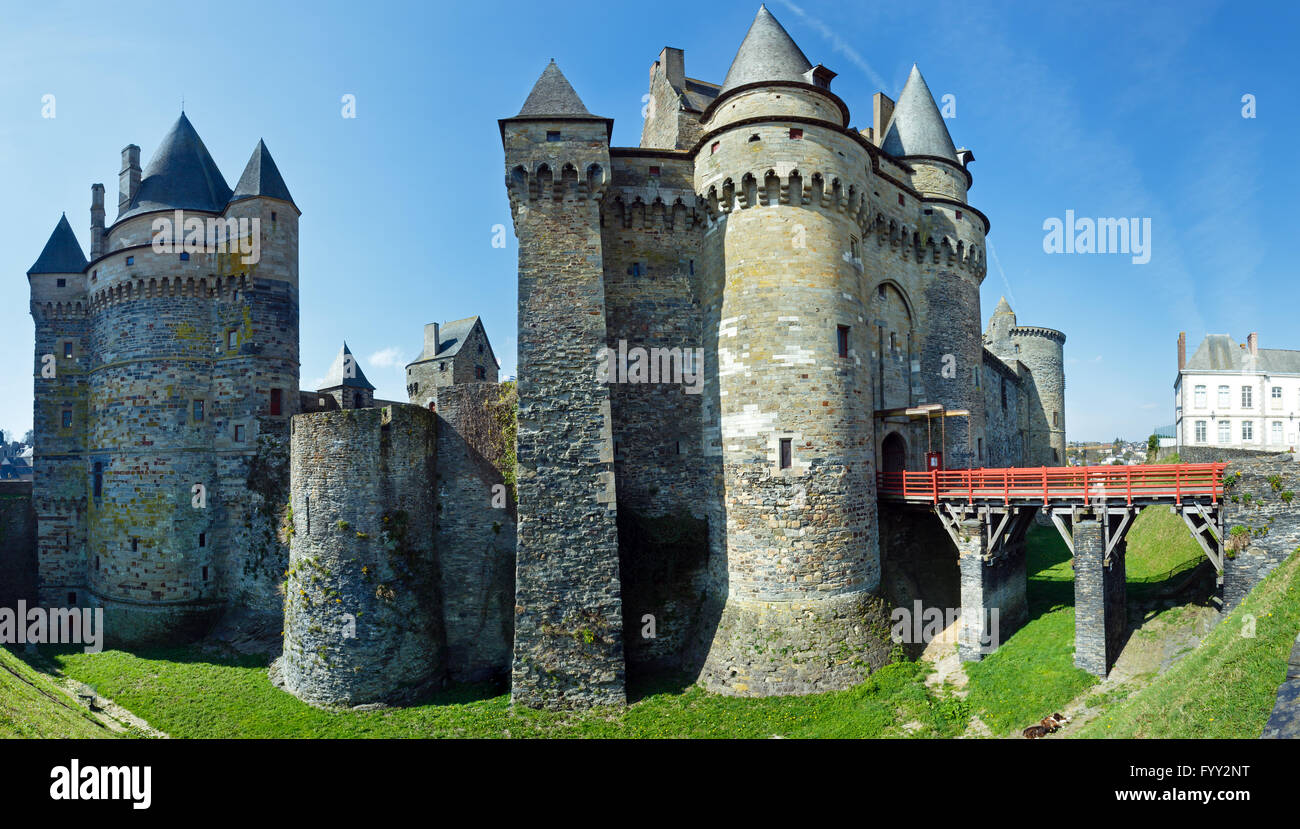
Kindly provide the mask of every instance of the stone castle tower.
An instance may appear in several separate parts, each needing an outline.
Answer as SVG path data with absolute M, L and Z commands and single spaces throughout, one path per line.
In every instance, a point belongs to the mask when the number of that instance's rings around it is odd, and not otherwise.
M 1027 450 L 1021 466 L 1057 466 L 1065 464 L 1066 454 L 1064 390 L 1064 333 L 1050 328 L 1018 326 L 1015 314 L 1004 297 L 1000 301 L 989 323 L 984 339 L 987 349 L 1008 365 L 1020 363 L 1029 376 L 1022 385 L 1027 396 Z
M 298 210 L 265 144 L 259 141 L 235 187 L 230 189 L 189 120 L 182 113 L 142 171 L 138 146 L 123 149 L 117 217 L 106 226 L 103 184 L 92 185 L 91 259 L 87 260 L 64 217 L 28 274 L 35 327 L 35 503 L 39 525 L 39 598 L 46 605 L 88 604 L 105 608 L 109 641 L 127 644 L 175 639 L 202 631 L 222 608 L 233 602 L 252 610 L 279 611 L 273 583 L 284 562 L 274 560 L 269 499 L 282 497 L 275 476 L 258 475 L 283 449 L 288 419 L 298 408 Z
M 769 11 L 761 7 L 721 85 L 689 78 L 681 50 L 666 48 L 651 68 L 649 105 L 639 148 L 610 147 L 611 121 L 591 114 L 554 62 L 546 68 L 517 116 L 501 120 L 507 188 L 519 243 L 519 534 L 514 699 L 527 703 L 575 705 L 621 700 L 624 671 L 647 659 L 686 667 L 711 689 L 736 694 L 804 693 L 852 685 L 888 657 L 875 474 L 882 469 L 922 469 L 927 450 L 941 452 L 947 468 L 986 465 L 996 441 L 1002 463 L 1043 457 L 1056 432 L 1002 412 L 990 431 L 986 388 L 992 377 L 1007 376 L 1016 410 L 1031 372 L 1060 370 L 1060 342 L 1036 329 L 1013 329 L 1024 357 L 1021 369 L 989 364 L 978 305 L 988 221 L 967 199 L 973 153 L 955 147 L 926 82 L 914 66 L 897 102 L 876 94 L 873 127 L 852 129 L 848 105 L 830 89 L 835 73 L 810 61 Z M 604 351 L 662 353 L 703 349 L 702 383 L 603 378 Z M 655 520 L 707 527 L 703 560 L 681 560 L 642 536 Z M 1043 393 L 1041 409 L 1057 405 L 1064 381 Z

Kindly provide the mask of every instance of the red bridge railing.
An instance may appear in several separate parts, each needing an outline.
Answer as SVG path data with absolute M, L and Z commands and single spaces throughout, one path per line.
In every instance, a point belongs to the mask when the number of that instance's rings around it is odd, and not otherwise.
M 1044 506 L 1054 502 L 1091 502 L 1101 499 L 1126 503 L 1160 501 L 1181 504 L 1183 499 L 1208 499 L 1216 504 L 1223 493 L 1223 472 L 1227 463 L 1202 464 L 974 469 L 878 474 L 877 487 L 879 496 L 924 502 L 959 501 L 983 503 L 1040 500 Z

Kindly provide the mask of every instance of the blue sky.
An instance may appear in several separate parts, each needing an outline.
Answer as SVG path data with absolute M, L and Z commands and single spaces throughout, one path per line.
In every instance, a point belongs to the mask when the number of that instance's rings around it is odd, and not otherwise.
M 10 5 L 0 21 L 0 164 L 8 192 L 0 211 L 0 428 L 22 432 L 31 424 L 32 328 L 25 275 L 64 210 L 87 249 L 90 183 L 104 182 L 113 219 L 121 147 L 139 143 L 145 162 L 185 103 L 185 110 L 232 187 L 259 138 L 264 138 L 300 208 L 302 386 L 322 376 L 345 337 L 381 397 L 405 399 L 402 366 L 419 353 L 424 323 L 481 314 L 507 377 L 515 372 L 516 246 L 492 247 L 492 226 L 510 223 L 497 118 L 515 114 L 548 60 L 554 57 L 592 112 L 615 119 L 614 144 L 637 145 L 649 66 L 665 44 L 685 49 L 687 76 L 720 82 L 758 6 L 753 2 L 561 2 L 389 3 L 232 3 L 191 9 L 171 3 Z M 1262 347 L 1297 348 L 1295 264 L 1283 257 L 1292 232 L 1276 226 L 1300 186 L 1293 156 L 1300 119 L 1294 87 L 1300 13 L 1293 4 L 1087 2 L 1078 4 L 933 2 L 923 4 L 776 0 L 768 5 L 810 58 L 840 73 L 831 87 L 850 105 L 854 126 L 870 125 L 870 95 L 882 89 L 895 98 L 915 61 L 936 96 L 955 95 L 954 142 L 974 150 L 972 203 L 991 218 L 989 267 L 982 294 L 984 318 L 1005 293 L 1021 322 L 1067 332 L 1067 429 L 1070 439 L 1144 438 L 1154 426 L 1171 422 L 1176 333 L 1186 329 L 1192 348 L 1206 333 L 1259 334 Z M 1071 210 L 1079 217 L 1150 218 L 1151 262 L 1135 266 L 1129 256 L 1045 254 L 1043 222 Z M 344 94 L 356 95 L 356 119 L 340 116 Z M 55 95 L 55 118 L 42 118 L 42 96 Z M 1256 96 L 1256 118 L 1241 117 L 1246 94 Z

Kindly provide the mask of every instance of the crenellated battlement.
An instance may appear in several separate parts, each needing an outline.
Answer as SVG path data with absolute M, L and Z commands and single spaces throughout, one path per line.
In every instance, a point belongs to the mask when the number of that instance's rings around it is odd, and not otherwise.
M 142 277 L 115 282 L 91 293 L 89 311 L 96 312 L 107 307 L 137 300 L 167 297 L 233 300 L 237 294 L 251 288 L 254 280 L 247 272 L 228 276 L 194 277 L 153 277 L 146 279 Z
M 1063 345 L 1066 339 L 1066 334 L 1057 330 L 1043 327 L 1031 326 L 1018 326 L 1010 329 L 1010 334 L 1013 338 L 1018 337 L 1039 337 L 1051 340 L 1059 344 Z
M 621 192 L 606 196 L 602 204 L 601 218 L 603 226 L 671 232 L 689 232 L 703 229 L 707 223 L 702 200 L 693 193 L 683 190 L 681 195 L 674 195 L 674 191 L 667 191 L 666 195 L 657 196 L 648 203 L 639 195 L 632 195 Z
M 608 180 L 608 174 L 605 166 L 597 162 L 541 160 L 533 163 L 531 169 L 521 165 L 514 166 L 507 175 L 505 183 L 512 206 L 522 202 L 545 200 L 561 201 L 594 199 L 598 200 L 603 197 Z M 559 176 L 554 175 L 558 166 Z M 584 172 L 579 175 L 580 167 Z

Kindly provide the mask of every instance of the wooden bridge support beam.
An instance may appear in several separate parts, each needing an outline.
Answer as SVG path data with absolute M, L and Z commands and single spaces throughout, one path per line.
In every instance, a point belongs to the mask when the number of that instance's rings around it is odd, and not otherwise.
M 1102 513 L 1100 517 L 1076 518 L 1072 525 L 1075 579 L 1076 666 L 1096 676 L 1105 677 L 1122 649 L 1127 627 L 1127 614 L 1125 584 L 1125 566 L 1126 544 L 1123 534 L 1129 523 L 1123 513 L 1116 515 Z

